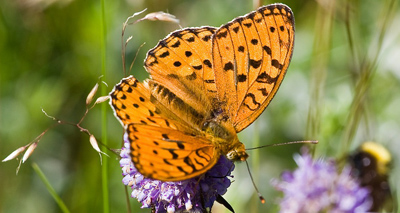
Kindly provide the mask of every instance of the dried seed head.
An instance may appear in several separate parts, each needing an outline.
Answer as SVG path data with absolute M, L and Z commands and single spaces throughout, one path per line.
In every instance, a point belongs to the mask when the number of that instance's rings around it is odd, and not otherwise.
M 26 146 L 22 146 L 24 147 L 21 147 L 14 151 L 3 160 L 1 161 L 4 162 L 5 162 L 15 158 L 20 154 L 26 149 Z
M 89 138 L 90 142 L 90 143 L 94 149 L 98 152 L 102 152 L 101 151 L 98 145 L 96 138 L 95 139 L 94 135 L 90 135 L 90 140 Z
M 95 149 L 98 153 L 100 157 L 100 161 L 102 165 L 102 158 L 101 154 L 103 154 L 107 156 L 108 157 L 109 157 L 106 153 L 102 152 L 99 147 L 96 139 L 94 136 L 94 135 L 91 134 L 89 139 L 90 141 L 91 146 L 92 144 L 93 149 Z
M 160 11 L 158 12 L 151 13 L 147 14 L 144 18 L 138 20 L 137 22 L 145 20 L 158 21 L 156 20 L 171 22 L 179 24 L 179 19 L 177 19 L 174 15 Z
M 39 142 L 34 142 L 36 143 L 31 144 L 25 153 L 22 159 L 22 163 L 24 163 L 31 155 L 36 148 L 38 143 Z
M 107 156 L 108 156 L 107 154 L 101 151 L 99 147 L 96 139 L 94 135 L 90 135 L 89 141 L 90 139 L 90 144 L 92 145 L 93 149 L 97 151 L 99 154 L 103 154 Z
M 96 84 L 92 89 L 88 95 L 86 101 L 86 105 L 88 105 L 92 102 L 93 98 L 95 95 L 98 89 L 99 85 L 97 82 Z
M 98 104 L 106 101 L 109 100 L 110 96 L 102 96 L 98 98 L 97 97 L 95 104 Z

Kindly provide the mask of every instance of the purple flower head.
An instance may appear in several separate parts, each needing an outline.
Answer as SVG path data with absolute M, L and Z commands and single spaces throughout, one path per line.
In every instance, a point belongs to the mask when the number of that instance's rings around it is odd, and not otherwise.
M 127 138 L 127 134 L 124 134 L 124 140 L 125 142 L 120 155 L 123 158 L 119 161 L 124 175 L 122 182 L 133 189 L 131 196 L 135 198 L 142 203 L 142 208 L 154 208 L 158 213 L 169 212 L 179 212 L 183 211 L 198 212 L 202 212 L 203 209 L 211 208 L 218 195 L 222 195 L 226 193 L 228 187 L 230 186 L 231 182 L 228 177 L 233 177 L 231 174 L 235 165 L 224 156 L 221 156 L 219 160 L 215 166 L 205 173 L 204 177 L 200 178 L 194 178 L 182 181 L 172 182 L 164 182 L 157 180 L 147 178 L 138 172 L 131 161 L 129 148 L 130 144 Z
M 369 191 L 365 188 L 360 187 L 358 181 L 351 176 L 351 171 L 350 167 L 345 167 L 340 174 L 337 169 L 334 161 L 325 161 L 321 159 L 314 161 L 307 151 L 304 151 L 302 155 L 293 156 L 299 168 L 292 172 L 284 172 L 282 175 L 282 181 L 274 180 L 272 182 L 276 189 L 282 191 L 284 196 L 280 203 L 280 212 L 287 212 L 291 213 L 298 212 L 367 212 L 370 208 L 372 203 L 369 195 Z

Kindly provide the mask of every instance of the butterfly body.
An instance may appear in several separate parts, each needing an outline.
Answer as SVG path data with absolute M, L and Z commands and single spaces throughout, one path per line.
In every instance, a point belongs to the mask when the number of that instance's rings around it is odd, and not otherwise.
M 225 112 L 220 108 L 214 109 L 213 107 L 219 106 L 216 104 L 212 105 L 207 98 L 196 97 L 194 91 L 191 96 L 199 102 L 201 101 L 202 110 L 197 110 L 175 95 L 165 87 L 149 80 L 149 83 L 152 91 L 153 103 L 161 109 L 169 117 L 179 121 L 179 124 L 186 124 L 179 127 L 182 131 L 196 135 L 202 135 L 214 145 L 215 149 L 220 151 L 220 155 L 226 155 L 228 159 L 233 161 L 240 160 L 244 161 L 248 156 L 243 145 L 238 138 L 237 133 Z M 185 115 L 185 117 L 180 117 L 177 115 Z M 191 129 L 186 127 L 191 126 Z
M 216 146 L 218 150 L 221 150 L 221 154 L 225 155 L 229 160 L 236 161 L 243 161 L 248 158 L 248 154 L 246 153 L 244 144 L 239 141 L 237 134 L 233 126 L 229 120 L 226 120 L 226 116 L 219 116 L 215 118 L 213 116 L 203 124 L 205 136 L 211 136 L 210 140 Z
M 203 174 L 216 164 L 221 154 L 233 161 L 244 161 L 248 157 L 244 144 L 239 141 L 237 134 L 253 122 L 262 113 L 274 96 L 282 81 L 290 62 L 294 43 L 294 18 L 290 8 L 282 4 L 273 4 L 262 7 L 255 11 L 234 20 L 218 28 L 211 27 L 189 28 L 176 31 L 169 35 L 148 52 L 144 65 L 150 75 L 149 79 L 143 83 L 138 82 L 133 76 L 123 79 L 111 93 L 111 104 L 117 116 L 125 128 L 131 143 L 131 158 L 137 170 L 145 176 L 164 181 L 177 181 L 192 178 Z

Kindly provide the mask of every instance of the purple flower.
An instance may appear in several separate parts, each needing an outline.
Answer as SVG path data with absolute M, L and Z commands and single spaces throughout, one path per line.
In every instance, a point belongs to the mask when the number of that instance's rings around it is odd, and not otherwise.
M 370 209 L 372 202 L 369 196 L 369 191 L 365 188 L 360 187 L 358 181 L 351 176 L 351 171 L 350 167 L 345 166 L 340 174 L 337 169 L 334 161 L 323 161 L 322 159 L 314 161 L 306 150 L 302 155 L 293 156 L 299 168 L 292 172 L 284 172 L 282 175 L 282 181 L 274 180 L 271 182 L 276 188 L 284 193 L 284 197 L 280 202 L 280 212 L 357 212 L 366 212 Z
M 135 198 L 142 203 L 142 208 L 154 208 L 158 213 L 167 212 L 183 211 L 200 212 L 205 209 L 211 209 L 217 196 L 225 194 L 231 183 L 230 179 L 227 177 L 233 177 L 231 174 L 235 165 L 224 156 L 222 156 L 214 167 L 205 173 L 204 177 L 199 180 L 198 178 L 194 178 L 183 181 L 171 182 L 164 182 L 157 180 L 150 179 L 145 177 L 136 170 L 131 160 L 129 152 L 130 144 L 125 133 L 124 140 L 125 142 L 120 155 L 123 158 L 119 161 L 124 175 L 122 182 L 133 189 L 131 196 Z

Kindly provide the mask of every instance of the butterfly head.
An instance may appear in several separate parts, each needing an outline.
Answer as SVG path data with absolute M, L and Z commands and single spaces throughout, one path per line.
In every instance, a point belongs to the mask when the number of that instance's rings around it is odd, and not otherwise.
M 248 157 L 249 155 L 246 153 L 244 144 L 240 142 L 238 143 L 237 143 L 235 147 L 229 151 L 226 155 L 229 160 L 234 161 L 245 161 Z

